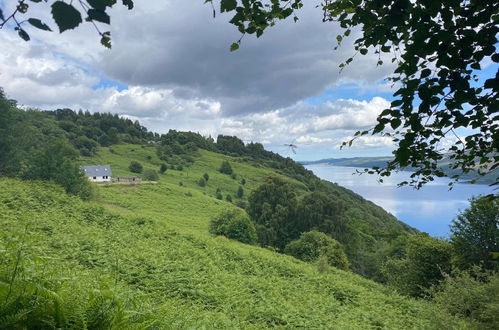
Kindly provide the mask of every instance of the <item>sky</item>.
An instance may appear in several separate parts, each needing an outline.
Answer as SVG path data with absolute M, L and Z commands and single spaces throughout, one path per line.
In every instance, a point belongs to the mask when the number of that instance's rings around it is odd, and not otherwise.
M 231 15 L 219 14 L 213 19 L 211 6 L 203 4 L 203 0 L 180 0 L 144 1 L 136 0 L 134 10 L 129 11 L 119 3 L 111 11 L 111 25 L 99 24 L 102 31 L 111 31 L 113 48 L 109 50 L 100 45 L 99 37 L 92 24 L 86 23 L 74 30 L 62 33 L 42 31 L 26 26 L 32 41 L 24 42 L 11 27 L 0 30 L 0 85 L 8 96 L 23 106 L 48 110 L 66 107 L 94 112 L 112 112 L 138 121 L 152 131 L 165 134 L 169 129 L 188 130 L 215 137 L 219 134 L 236 135 L 245 142 L 262 142 L 267 149 L 298 160 L 389 155 L 393 148 L 390 139 L 377 136 L 365 136 L 354 143 L 353 147 L 340 150 L 339 146 L 357 131 L 373 127 L 378 114 L 389 105 L 393 90 L 385 79 L 394 68 L 390 65 L 376 66 L 378 55 L 359 56 L 340 73 L 338 65 L 354 54 L 352 43 L 360 31 L 354 31 L 338 50 L 333 50 L 340 28 L 333 23 L 322 23 L 322 12 L 311 3 L 298 13 L 299 22 L 285 21 L 270 29 L 260 38 L 245 36 L 238 52 L 229 52 L 229 45 L 241 37 L 236 28 L 228 23 Z M 31 2 L 27 17 L 38 17 L 56 31 L 57 27 L 50 16 L 50 4 Z M 0 1 L 5 14 L 15 7 L 16 1 Z M 295 155 L 285 144 L 293 143 L 298 147 Z

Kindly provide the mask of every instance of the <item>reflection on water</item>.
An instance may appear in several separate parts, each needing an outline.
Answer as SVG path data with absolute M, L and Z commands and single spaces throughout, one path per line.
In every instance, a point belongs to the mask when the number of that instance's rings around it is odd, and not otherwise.
M 320 178 L 336 183 L 353 191 L 382 207 L 402 221 L 420 230 L 435 236 L 449 236 L 449 225 L 458 213 L 467 208 L 469 204 L 468 199 L 474 196 L 493 193 L 493 188 L 485 185 L 457 184 L 450 192 L 448 186 L 449 180 L 445 178 L 437 178 L 419 190 L 409 187 L 397 187 L 397 183 L 408 180 L 411 172 L 403 172 L 395 173 L 384 179 L 384 183 L 379 183 L 376 176 L 367 174 L 359 175 L 355 173 L 356 168 L 321 165 L 307 165 L 306 168 L 310 169 Z

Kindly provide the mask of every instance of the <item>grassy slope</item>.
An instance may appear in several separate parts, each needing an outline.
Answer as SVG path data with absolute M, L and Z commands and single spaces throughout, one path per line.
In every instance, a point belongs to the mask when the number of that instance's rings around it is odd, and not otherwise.
M 22 281 L 39 281 L 36 292 L 47 292 L 48 297 L 57 297 L 56 311 L 58 322 L 79 319 L 72 314 L 86 313 L 82 320 L 98 322 L 87 317 L 96 315 L 97 310 L 88 306 L 102 305 L 96 297 L 116 295 L 109 309 L 121 308 L 122 312 L 106 325 L 119 329 L 160 328 L 252 328 L 281 327 L 285 328 L 388 329 L 421 329 L 462 327 L 462 323 L 433 309 L 431 304 L 404 298 L 388 291 L 380 285 L 355 275 L 334 269 L 319 274 L 316 267 L 264 249 L 233 242 L 221 237 L 213 238 L 203 234 L 201 219 L 223 207 L 225 203 L 214 204 L 210 197 L 194 191 L 192 197 L 171 199 L 171 203 L 183 201 L 185 205 L 172 206 L 172 214 L 199 204 L 206 206 L 199 214 L 177 214 L 179 220 L 164 221 L 159 205 L 147 213 L 139 210 L 137 205 L 170 188 L 172 197 L 190 188 L 181 188 L 174 183 L 182 175 L 175 173 L 161 184 L 132 187 L 133 196 L 121 194 L 123 186 L 101 187 L 102 202 L 84 202 L 64 194 L 61 188 L 49 183 L 20 181 L 0 178 L 0 261 L 0 294 L 4 302 L 27 292 L 22 289 Z M 50 315 L 49 310 L 36 315 L 22 314 L 25 324 Z M 183 221 L 197 225 L 198 233 L 185 231 Z M 9 283 L 13 283 L 9 299 L 4 299 Z M 100 316 L 111 312 L 98 308 Z M 155 205 L 151 202 L 140 209 Z M 102 203 L 112 210 L 102 209 Z M 15 260 L 22 260 L 17 268 Z M 121 205 L 112 208 L 109 204 Z
M 245 197 L 263 182 L 269 174 L 279 175 L 283 180 L 289 181 L 300 193 L 308 190 L 303 183 L 283 175 L 278 170 L 262 167 L 256 167 L 241 159 L 199 149 L 193 164 L 182 171 L 168 169 L 166 173 L 160 176 L 159 182 L 154 184 L 143 184 L 139 186 L 125 185 L 108 185 L 100 186 L 99 192 L 101 201 L 105 203 L 107 207 L 141 213 L 160 217 L 171 223 L 186 229 L 193 229 L 206 235 L 207 221 L 223 207 L 233 207 L 229 202 L 215 200 L 216 189 L 221 188 L 224 198 L 228 194 L 232 195 L 234 202 L 241 178 L 245 177 L 246 183 L 243 187 L 245 191 Z M 336 195 L 340 196 L 348 207 L 347 215 L 356 222 L 358 227 L 362 227 L 364 232 L 374 235 L 379 231 L 401 230 L 415 232 L 412 228 L 400 222 L 394 217 L 387 214 L 383 210 L 350 191 L 335 185 L 331 185 L 333 191 Z M 147 169 L 158 170 L 161 163 L 155 152 L 155 147 L 149 146 L 127 145 L 116 145 L 111 148 L 101 148 L 96 156 L 82 160 L 82 164 L 89 165 L 112 165 L 113 176 L 128 176 L 137 175 L 127 170 L 131 160 L 138 160 Z M 236 181 L 227 175 L 218 172 L 222 160 L 229 160 L 233 169 L 237 176 Z M 204 173 L 208 173 L 210 177 L 206 186 L 202 188 L 197 185 L 198 180 Z M 189 193 L 195 198 L 186 198 Z

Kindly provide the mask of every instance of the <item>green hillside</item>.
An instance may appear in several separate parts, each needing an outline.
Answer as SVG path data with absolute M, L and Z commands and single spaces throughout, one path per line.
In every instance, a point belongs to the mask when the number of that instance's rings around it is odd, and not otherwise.
M 0 319 L 3 327 L 18 329 L 43 328 L 136 329 L 199 328 L 211 329 L 238 328 L 258 329 L 272 327 L 284 328 L 401 329 L 462 328 L 465 324 L 434 309 L 431 303 L 404 298 L 375 283 L 353 274 L 331 268 L 318 270 L 316 266 L 264 249 L 235 242 L 222 237 L 211 238 L 204 234 L 202 219 L 225 206 L 226 202 L 205 203 L 212 198 L 194 190 L 191 198 L 181 198 L 187 207 L 202 204 L 207 206 L 200 214 L 178 214 L 179 218 L 195 225 L 194 230 L 180 221 L 170 222 L 174 217 L 168 213 L 178 212 L 181 207 L 162 214 L 158 209 L 145 213 L 140 211 L 135 197 L 143 195 L 142 202 L 156 195 L 159 189 L 170 190 L 168 196 L 177 196 L 189 189 L 165 182 L 161 185 L 147 184 L 130 187 L 100 187 L 102 202 L 84 202 L 77 198 L 66 195 L 59 186 L 45 182 L 28 182 L 2 178 L 0 182 L 0 224 L 3 229 L 0 233 L 0 296 L 1 300 Z M 125 193 L 112 198 L 114 189 L 118 192 L 133 191 L 133 195 Z

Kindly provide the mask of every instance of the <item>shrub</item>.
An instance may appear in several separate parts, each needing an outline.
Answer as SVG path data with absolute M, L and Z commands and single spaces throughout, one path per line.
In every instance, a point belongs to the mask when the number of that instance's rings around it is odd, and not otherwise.
M 240 183 L 242 184 L 240 185 L 245 185 L 246 183 L 246 182 L 245 178 L 242 178 Z
M 179 186 L 183 186 L 183 182 L 181 180 L 179 183 Z
M 257 241 L 257 237 L 255 228 L 248 216 L 242 209 L 231 209 L 230 210 L 226 210 L 211 220 L 209 228 L 210 233 L 214 235 L 222 235 L 228 238 L 240 241 L 241 242 L 254 245 Z
M 229 162 L 227 161 L 223 161 L 219 170 L 220 173 L 231 175 L 233 172 L 232 168 Z
M 496 329 L 499 324 L 499 292 L 499 273 L 485 272 L 481 271 L 479 267 L 476 266 L 467 271 L 456 271 L 450 275 L 446 275 L 439 285 L 432 288 L 430 292 L 438 309 L 460 317 L 467 318 L 478 323 L 477 328 L 484 329 Z
M 244 190 L 241 185 L 240 187 L 239 185 L 236 195 L 238 198 L 242 198 L 244 194 Z
M 183 166 L 181 165 L 177 165 L 176 168 L 176 170 L 181 171 L 183 170 Z
M 232 196 L 229 194 L 227 194 L 226 197 L 226 201 L 230 202 L 234 201 L 232 199 Z
M 151 169 L 147 169 L 143 172 L 142 179 L 146 181 L 158 181 L 159 179 L 158 175 L 156 171 Z
M 163 163 L 162 165 L 161 163 L 160 169 L 161 170 L 159 170 L 161 174 L 163 174 L 167 171 L 168 167 L 167 165 Z
M 231 178 L 234 180 L 238 179 L 237 178 L 237 176 L 234 172 L 232 175 L 231 173 Z
M 134 173 L 142 173 L 143 169 L 143 166 L 137 161 L 132 161 L 129 166 L 129 170 Z
M 223 196 L 221 191 L 220 188 L 217 188 L 216 194 L 216 198 L 220 200 L 223 200 Z
M 209 177 L 208 173 L 204 173 L 203 175 L 203 179 L 204 178 L 207 183 L 209 179 Z
M 204 177 L 201 177 L 198 181 L 198 185 L 201 187 L 205 187 L 206 185 L 206 181 Z
M 285 246 L 285 253 L 293 256 L 303 261 L 312 262 L 318 261 L 321 256 L 327 258 L 328 264 L 338 268 L 347 270 L 349 267 L 349 262 L 345 253 L 340 243 L 327 235 L 323 233 L 315 231 L 311 231 L 302 234 L 298 240 L 292 241 Z

